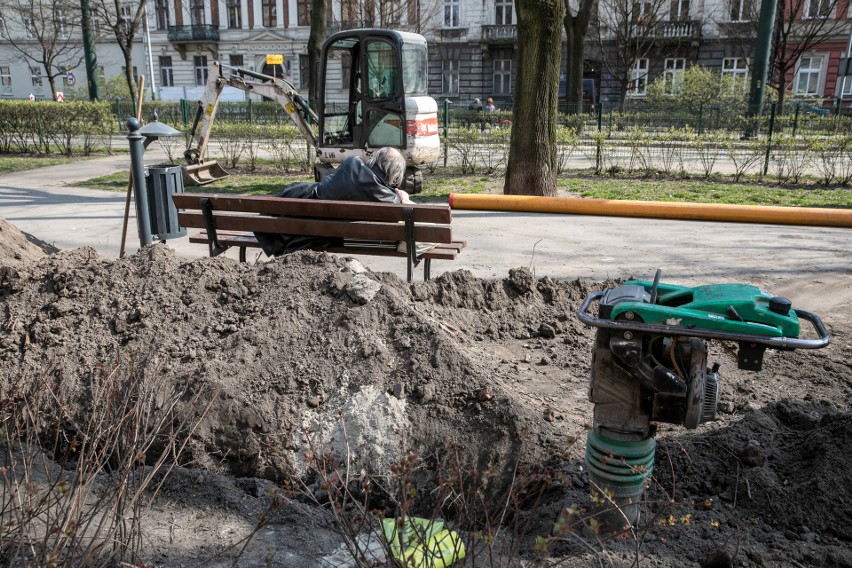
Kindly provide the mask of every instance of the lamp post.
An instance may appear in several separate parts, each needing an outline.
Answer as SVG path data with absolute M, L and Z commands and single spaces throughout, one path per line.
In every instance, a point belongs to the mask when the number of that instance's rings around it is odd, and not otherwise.
M 151 213 L 146 184 L 146 178 L 143 157 L 146 148 L 160 137 L 169 137 L 182 136 L 181 132 L 165 124 L 159 122 L 155 113 L 153 121 L 144 127 L 141 127 L 140 122 L 134 117 L 128 118 L 126 122 L 129 130 L 127 138 L 129 142 L 132 174 L 134 187 L 135 201 L 137 216 L 137 227 L 141 247 L 150 245 L 153 241 L 151 226 Z

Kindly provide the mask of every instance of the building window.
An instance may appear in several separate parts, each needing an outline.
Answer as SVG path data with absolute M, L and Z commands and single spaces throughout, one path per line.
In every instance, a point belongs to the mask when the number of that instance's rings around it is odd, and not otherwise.
M 795 83 L 794 94 L 798 96 L 818 96 L 820 90 L 823 60 L 823 56 L 802 56 L 800 61 Z
M 722 68 L 722 78 L 730 82 L 731 90 L 735 90 L 745 85 L 748 79 L 748 71 L 747 60 L 744 58 L 724 58 Z
M 206 85 L 208 78 L 208 71 L 207 56 L 194 56 L 195 82 L 196 86 L 202 86 Z
M 156 0 L 155 6 L 156 26 L 156 30 L 167 30 L 169 25 L 169 15 L 168 0 Z
M 357 0 L 341 0 L 340 5 L 341 12 L 340 19 L 341 24 L 351 27 L 355 26 L 358 19 L 358 12 L 359 4 Z
M 55 26 L 56 32 L 59 38 L 64 39 L 68 38 L 67 31 L 66 22 L 66 18 L 64 14 L 64 10 L 60 9 L 55 9 L 54 13 L 55 19 Z
M 689 0 L 672 0 L 671 4 L 670 21 L 685 21 L 689 19 Z
M 808 0 L 805 9 L 805 17 L 808 19 L 824 19 L 829 17 L 833 5 L 835 5 L 834 0 Z
M 310 25 L 310 16 L 311 12 L 310 7 L 310 0 L 297 0 L 297 26 L 306 26 Z
M 683 74 L 685 70 L 685 58 L 667 58 L 664 63 L 663 86 L 664 95 L 674 95 L 678 93 L 683 80 Z
M 132 22 L 132 15 L 131 10 L 132 10 L 130 5 L 122 5 L 120 9 L 120 17 L 122 26 L 125 34 L 129 34 L 131 30 Z
M 242 25 L 241 14 L 241 0 L 226 0 L 226 6 L 229 29 L 241 29 Z
M 38 67 L 30 67 L 31 78 L 32 86 L 35 90 L 41 90 L 43 86 L 43 79 L 41 73 L 41 69 Z
M 244 67 L 244 58 L 242 54 L 229 54 L 229 65 L 233 67 Z
M 397 25 L 399 25 L 401 20 L 401 7 L 400 0 L 386 0 L 380 3 L 381 19 L 381 23 L 383 27 L 387 27 Z
M 168 87 L 174 86 L 172 56 L 159 56 L 160 78 L 160 82 L 161 86 Z
M 460 0 L 444 0 L 444 27 L 460 27 Z
M 840 77 L 841 85 L 841 96 L 845 98 L 852 96 L 852 81 L 847 77 Z
M 495 5 L 495 25 L 513 25 L 513 0 L 496 0 Z
M 730 0 L 730 17 L 732 22 L 742 22 L 751 21 L 753 18 L 753 0 Z
M 444 59 L 442 62 L 442 94 L 455 95 L 459 94 L 459 59 Z
M 11 74 L 9 66 L 0 66 L 0 94 L 8 95 L 12 94 L 12 81 Z
M 22 22 L 24 26 L 26 39 L 35 39 L 33 32 L 33 22 L 32 18 L 27 17 L 23 17 Z
M 636 97 L 645 95 L 647 90 L 648 76 L 648 58 L 637 59 L 631 71 L 630 80 L 628 86 L 628 95 Z
M 262 23 L 263 27 L 272 28 L 277 26 L 277 15 L 276 0 L 262 0 Z
M 504 53 L 494 58 L 493 89 L 495 95 L 506 95 L 511 94 L 511 77 L 512 63 L 511 54 Z
M 190 10 L 191 26 L 202 26 L 206 24 L 206 21 L 204 7 L 204 0 L 191 0 L 190 5 Z

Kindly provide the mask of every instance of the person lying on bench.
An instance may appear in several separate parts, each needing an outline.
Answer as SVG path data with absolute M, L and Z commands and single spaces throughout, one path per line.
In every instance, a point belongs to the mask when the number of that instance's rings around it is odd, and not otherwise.
M 404 157 L 397 149 L 390 147 L 383 147 L 374 152 L 366 164 L 358 155 L 345 159 L 335 171 L 318 182 L 297 182 L 287 185 L 277 197 L 288 198 L 402 203 L 410 203 L 408 194 L 399 188 L 404 180 L 406 165 Z M 273 256 L 289 253 L 319 245 L 336 246 L 342 244 L 341 239 L 260 233 L 254 233 L 265 254 Z

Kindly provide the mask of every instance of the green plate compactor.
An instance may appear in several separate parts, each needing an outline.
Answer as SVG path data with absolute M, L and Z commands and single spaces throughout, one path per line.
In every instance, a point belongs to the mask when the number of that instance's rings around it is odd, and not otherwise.
M 582 303 L 578 316 L 583 323 L 598 328 L 592 355 L 590 399 L 594 404 L 593 428 L 588 434 L 585 458 L 599 525 L 607 530 L 620 530 L 637 521 L 643 491 L 653 472 L 655 445 L 655 423 L 671 423 L 693 428 L 716 418 L 719 395 L 719 363 L 708 366 L 706 341 L 713 340 L 737 343 L 738 368 L 753 371 L 760 371 L 765 350 L 817 349 L 829 345 L 830 338 L 822 322 L 816 315 L 792 307 L 790 301 L 746 284 L 724 284 L 688 287 L 661 283 L 659 269 L 653 282 L 636 280 L 591 294 Z M 803 320 L 811 324 L 818 339 L 800 339 L 800 325 Z M 588 313 L 595 302 L 599 305 L 597 318 Z

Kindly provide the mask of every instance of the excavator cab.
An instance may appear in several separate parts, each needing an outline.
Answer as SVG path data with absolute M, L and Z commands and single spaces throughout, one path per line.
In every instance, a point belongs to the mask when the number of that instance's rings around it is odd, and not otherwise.
M 379 147 L 390 146 L 398 148 L 406 158 L 409 168 L 406 186 L 412 192 L 419 192 L 419 171 L 416 166 L 438 160 L 440 150 L 437 123 L 437 104 L 427 93 L 427 47 L 425 39 L 420 35 L 390 30 L 364 29 L 344 31 L 333 35 L 325 42 L 322 52 L 321 97 L 319 117 L 319 147 L 317 153 L 319 161 L 325 164 L 338 163 L 350 155 L 364 156 Z

